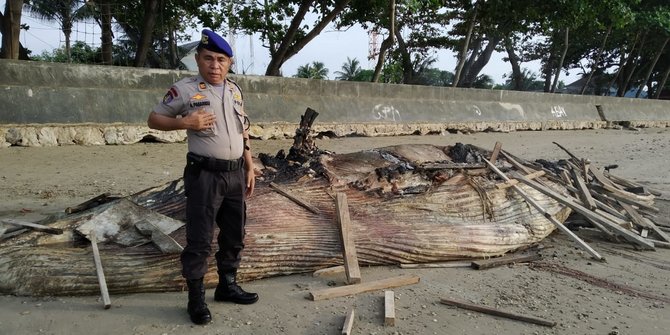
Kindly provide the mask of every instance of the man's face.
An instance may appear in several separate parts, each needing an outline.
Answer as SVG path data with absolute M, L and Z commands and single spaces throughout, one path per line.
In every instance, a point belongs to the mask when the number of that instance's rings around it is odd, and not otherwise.
M 232 64 L 231 58 L 224 54 L 215 52 L 205 49 L 201 49 L 195 56 L 196 61 L 200 75 L 209 83 L 215 85 L 223 83 L 228 72 Z

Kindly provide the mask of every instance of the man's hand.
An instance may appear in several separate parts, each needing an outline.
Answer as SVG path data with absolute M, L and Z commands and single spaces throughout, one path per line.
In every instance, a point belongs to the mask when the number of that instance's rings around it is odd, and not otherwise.
M 197 111 L 190 114 L 183 118 L 183 122 L 187 129 L 191 129 L 197 131 L 209 129 L 213 127 L 216 121 L 216 117 L 214 113 L 208 112 L 203 109 Z

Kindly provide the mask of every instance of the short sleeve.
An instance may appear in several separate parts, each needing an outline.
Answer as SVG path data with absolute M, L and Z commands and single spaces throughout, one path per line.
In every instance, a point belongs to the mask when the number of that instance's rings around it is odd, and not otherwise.
M 164 96 L 161 102 L 157 104 L 154 108 L 154 112 L 164 115 L 169 116 L 175 117 L 183 114 L 184 110 L 184 101 L 183 96 L 178 87 L 179 86 L 173 85 L 167 92 Z

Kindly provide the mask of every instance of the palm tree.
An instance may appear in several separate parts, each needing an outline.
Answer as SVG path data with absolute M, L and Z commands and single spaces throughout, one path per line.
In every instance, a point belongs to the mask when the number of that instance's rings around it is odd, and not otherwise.
M 293 76 L 297 78 L 322 79 L 327 79 L 328 71 L 325 67 L 324 63 L 315 61 L 311 63 L 313 64 L 308 64 L 298 67 L 296 75 Z
M 359 76 L 362 70 L 359 61 L 355 58 L 351 60 L 348 56 L 346 62 L 342 66 L 342 71 L 337 71 L 333 72 L 337 75 L 336 80 L 342 80 L 351 81 L 356 80 Z
M 76 0 L 34 0 L 30 3 L 25 5 L 26 10 L 40 19 L 46 21 L 56 21 L 60 24 L 61 30 L 65 36 L 65 51 L 69 63 L 71 60 L 70 38 L 74 23 L 86 17 L 90 17 L 92 13 L 84 2 Z

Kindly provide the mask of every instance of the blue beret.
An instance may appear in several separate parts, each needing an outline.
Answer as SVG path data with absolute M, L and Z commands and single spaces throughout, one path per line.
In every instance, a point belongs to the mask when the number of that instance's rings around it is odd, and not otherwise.
M 226 54 L 229 57 L 233 57 L 233 52 L 231 46 L 220 36 L 214 32 L 205 28 L 202 32 L 201 39 L 199 46 L 203 48 L 214 52 Z

